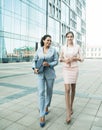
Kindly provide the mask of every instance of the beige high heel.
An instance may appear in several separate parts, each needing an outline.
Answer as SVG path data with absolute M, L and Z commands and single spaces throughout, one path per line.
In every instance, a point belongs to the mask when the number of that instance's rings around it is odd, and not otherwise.
M 71 121 L 71 117 L 69 120 L 67 117 L 66 122 L 68 125 Z

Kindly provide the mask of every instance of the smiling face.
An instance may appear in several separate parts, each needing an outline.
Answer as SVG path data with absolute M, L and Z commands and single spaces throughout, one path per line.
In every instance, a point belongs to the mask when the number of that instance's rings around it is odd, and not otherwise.
M 72 33 L 68 33 L 66 36 L 68 44 L 69 43 L 73 43 L 73 41 L 74 37 Z
M 51 44 L 52 40 L 51 42 L 51 37 L 47 37 L 45 38 L 47 39 L 43 40 L 44 44 L 45 47 L 49 48 Z

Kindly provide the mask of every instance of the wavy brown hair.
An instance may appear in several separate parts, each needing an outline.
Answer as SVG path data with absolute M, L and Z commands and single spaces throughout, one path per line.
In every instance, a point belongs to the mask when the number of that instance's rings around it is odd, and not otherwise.
M 40 43 L 42 48 L 44 45 L 43 39 L 44 40 L 48 37 L 52 38 L 51 37 L 51 36 L 47 34 L 48 35 L 45 35 L 42 37 Z

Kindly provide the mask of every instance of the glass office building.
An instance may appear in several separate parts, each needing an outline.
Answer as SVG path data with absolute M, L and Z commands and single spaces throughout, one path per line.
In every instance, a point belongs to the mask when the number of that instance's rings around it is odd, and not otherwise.
M 45 34 L 50 34 L 52 37 L 52 43 L 56 48 L 58 50 L 60 49 L 61 45 L 65 43 L 65 36 L 66 32 L 70 30 L 74 32 L 75 34 L 75 43 L 77 43 L 84 48 L 85 47 L 86 31 L 86 0 L 0 0 L 0 62 L 14 62 L 31 61 L 35 52 L 36 48 L 40 46 L 40 41 L 41 37 Z

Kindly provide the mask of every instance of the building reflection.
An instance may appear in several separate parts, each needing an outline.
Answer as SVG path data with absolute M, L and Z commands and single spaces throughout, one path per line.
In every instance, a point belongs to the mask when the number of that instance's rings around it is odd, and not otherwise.
M 74 32 L 76 37 L 75 38 L 75 43 L 79 44 L 82 48 L 85 48 L 86 32 L 86 0 L 0 0 L 0 63 L 5 62 L 14 62 L 31 61 L 38 45 L 39 48 L 40 44 L 40 41 L 41 37 L 45 34 L 49 34 L 52 36 L 53 44 L 57 50 L 59 52 L 61 45 L 65 43 L 65 36 L 66 32 L 70 30 Z

